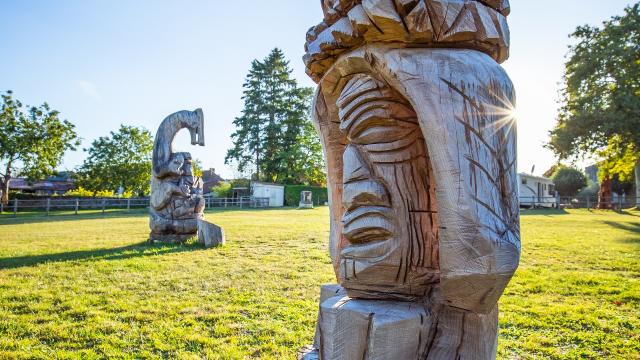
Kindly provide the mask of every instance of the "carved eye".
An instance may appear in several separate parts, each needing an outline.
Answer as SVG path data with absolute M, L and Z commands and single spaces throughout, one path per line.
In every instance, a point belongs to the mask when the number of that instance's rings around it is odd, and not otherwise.
M 417 128 L 414 126 L 408 126 L 399 124 L 396 120 L 387 119 L 388 124 L 380 123 L 372 123 L 365 127 L 359 132 L 353 135 L 350 134 L 349 137 L 353 143 L 361 145 L 382 144 L 395 142 L 403 139 L 411 135 L 411 133 Z
M 350 140 L 354 143 L 364 145 L 394 142 L 403 139 L 417 128 L 417 120 L 414 113 L 411 108 L 404 104 L 390 99 L 380 99 L 382 100 L 366 101 L 356 106 L 347 107 L 343 110 L 342 115 L 341 130 L 346 133 Z

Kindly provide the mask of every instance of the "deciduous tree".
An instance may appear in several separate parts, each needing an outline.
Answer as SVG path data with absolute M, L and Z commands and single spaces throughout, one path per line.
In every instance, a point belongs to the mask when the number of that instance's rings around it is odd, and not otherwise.
M 577 169 L 563 166 L 559 166 L 552 177 L 556 189 L 561 196 L 574 196 L 587 186 L 587 179 L 584 173 Z
M 18 100 L 14 99 L 12 91 L 7 91 L 2 97 L 2 105 L 0 112 L 0 188 L 2 195 L 1 200 L 5 205 L 9 200 L 9 184 L 19 168 L 19 175 L 25 176 L 31 179 L 41 178 L 52 174 L 61 162 L 64 154 L 68 150 L 74 150 L 79 144 L 74 125 L 68 121 L 59 119 L 59 112 L 50 108 L 47 102 L 38 107 L 24 105 Z
M 97 194 L 100 191 L 110 190 L 117 191 L 121 188 L 126 191 L 140 197 L 150 193 L 151 162 L 153 147 L 153 139 L 151 133 L 143 128 L 122 125 L 117 132 L 111 132 L 109 136 L 100 138 L 94 141 L 89 149 L 85 149 L 89 156 L 78 170 L 77 175 L 78 185 Z
M 564 104 L 560 112 L 557 125 L 551 132 L 550 148 L 562 159 L 582 155 L 594 155 L 602 159 L 600 166 L 604 180 L 608 180 L 614 175 L 618 175 L 622 178 L 633 176 L 633 170 L 640 175 L 640 100 L 640 2 L 625 9 L 624 16 L 617 16 L 604 23 L 602 27 L 580 26 L 571 36 L 577 43 L 570 47 L 570 55 L 567 63 L 562 94 Z M 636 175 L 636 184 L 640 207 L 640 178 Z

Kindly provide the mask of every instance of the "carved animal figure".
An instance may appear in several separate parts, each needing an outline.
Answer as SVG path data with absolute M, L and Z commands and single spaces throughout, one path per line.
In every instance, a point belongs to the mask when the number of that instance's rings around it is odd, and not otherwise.
M 203 219 L 203 213 L 205 204 L 202 192 L 202 180 L 194 176 L 192 168 L 192 156 L 188 153 L 183 152 L 173 153 L 173 142 L 176 135 L 181 129 L 189 129 L 192 144 L 204 146 L 204 117 L 201 109 L 194 111 L 182 111 L 171 115 L 162 122 L 157 133 L 154 145 L 153 158 L 150 225 L 151 231 L 150 240 L 164 242 L 180 242 L 197 234 L 199 220 Z

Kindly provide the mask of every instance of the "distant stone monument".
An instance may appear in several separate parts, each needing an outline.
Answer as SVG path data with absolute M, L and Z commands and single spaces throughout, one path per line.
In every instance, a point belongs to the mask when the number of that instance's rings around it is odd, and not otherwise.
M 300 210 L 301 209 L 312 209 L 314 208 L 313 199 L 313 193 L 310 191 L 302 191 L 301 193 L 301 197 L 299 205 Z
M 174 152 L 172 145 L 176 134 L 183 129 L 189 129 L 192 145 L 204 146 L 204 117 L 201 109 L 194 111 L 182 111 L 171 115 L 162 122 L 156 135 L 153 152 L 152 180 L 150 208 L 150 242 L 169 243 L 181 243 L 197 235 L 199 227 L 205 226 L 204 218 L 205 200 L 203 196 L 202 180 L 193 174 L 191 153 L 183 152 Z M 205 244 L 220 241 L 224 242 L 224 237 L 220 240 L 216 240 L 217 233 L 205 229 L 201 232 L 200 241 Z
M 319 84 L 312 112 L 326 153 L 330 194 L 330 251 L 339 284 L 322 288 L 315 345 L 301 352 L 300 359 L 346 359 L 407 360 L 440 359 L 494 359 L 496 355 L 498 318 L 497 302 L 518 266 L 520 253 L 519 205 L 517 196 L 515 123 L 511 115 L 515 98 L 513 84 L 498 63 L 508 58 L 509 34 L 506 18 L 509 12 L 508 0 L 323 0 L 324 21 L 307 33 L 305 62 L 308 74 Z

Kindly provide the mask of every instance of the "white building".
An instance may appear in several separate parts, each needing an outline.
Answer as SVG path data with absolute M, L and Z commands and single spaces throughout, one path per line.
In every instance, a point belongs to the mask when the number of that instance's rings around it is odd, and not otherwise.
M 285 186 L 271 183 L 255 182 L 251 182 L 251 195 L 256 198 L 269 198 L 269 207 L 284 207 L 284 192 Z
M 554 183 L 551 179 L 536 176 L 524 173 L 518 174 L 519 192 L 520 207 L 531 208 L 537 207 L 554 208 L 557 206 L 557 196 Z

